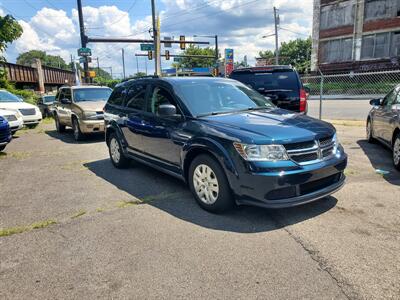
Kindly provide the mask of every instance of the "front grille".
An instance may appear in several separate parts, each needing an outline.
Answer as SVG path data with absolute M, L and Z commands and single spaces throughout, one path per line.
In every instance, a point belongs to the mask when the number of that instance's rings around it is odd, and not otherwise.
M 332 135 L 330 136 L 321 138 L 317 140 L 308 141 L 304 142 L 294 143 L 284 145 L 285 149 L 286 149 L 290 159 L 299 164 L 306 164 L 331 157 L 334 153 L 335 147 L 335 143 Z
M 17 119 L 15 115 L 8 115 L 4 117 L 10 122 L 18 120 Z
M 27 116 L 31 115 L 35 115 L 36 113 L 35 109 L 33 108 L 29 108 L 31 109 L 19 109 L 20 113 L 23 115 Z

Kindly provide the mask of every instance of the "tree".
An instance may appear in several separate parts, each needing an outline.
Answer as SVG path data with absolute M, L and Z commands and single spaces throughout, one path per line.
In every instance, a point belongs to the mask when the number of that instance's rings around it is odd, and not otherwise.
M 176 68 L 184 68 L 205 67 L 212 67 L 215 63 L 215 58 L 194 58 L 186 57 L 188 58 L 183 57 L 180 62 L 175 62 L 171 65 Z M 189 46 L 183 53 L 183 55 L 204 55 L 211 56 L 215 57 L 215 50 L 209 47 L 205 48 L 200 48 L 197 46 L 193 45 L 189 45 Z
M 5 17 L 0 16 L 0 62 L 5 62 L 5 59 L 2 54 L 7 48 L 7 44 L 12 42 L 20 37 L 23 31 L 21 25 L 10 15 L 3 16 Z M 10 85 L 7 80 L 5 71 L 2 69 L 0 69 L 0 87 L 4 88 L 8 88 Z
M 310 71 L 310 67 L 311 63 L 310 61 L 311 55 L 311 50 L 312 44 L 311 37 L 305 39 L 298 39 L 287 42 L 282 43 L 279 49 L 279 63 L 285 65 L 289 64 L 293 66 L 297 69 L 299 73 L 305 73 Z M 275 51 L 267 50 L 265 51 L 260 51 L 259 54 L 261 58 L 272 59 L 275 57 Z
M 17 64 L 25 65 L 30 66 L 35 62 L 35 59 L 40 59 L 43 65 L 68 70 L 72 69 L 66 64 L 66 63 L 62 57 L 55 55 L 49 55 L 44 51 L 36 50 L 32 50 L 21 54 L 17 57 Z

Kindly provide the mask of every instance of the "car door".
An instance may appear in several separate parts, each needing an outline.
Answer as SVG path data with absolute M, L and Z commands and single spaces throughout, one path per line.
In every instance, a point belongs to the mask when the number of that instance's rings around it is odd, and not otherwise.
M 375 108 L 373 114 L 373 123 L 372 121 L 373 126 L 374 136 L 379 139 L 380 139 L 385 142 L 386 142 L 385 136 L 385 132 L 387 124 L 388 110 L 389 106 L 391 107 L 397 97 L 398 91 L 397 89 L 394 89 L 388 93 L 383 99 L 381 105 Z
M 66 109 L 65 104 L 62 103 L 61 100 L 66 98 L 66 88 L 61 88 L 63 89 L 60 89 L 59 95 L 57 99 L 57 113 L 59 120 L 62 124 L 66 124 L 68 116 L 67 110 Z
M 125 99 L 125 104 L 123 112 L 120 117 L 124 119 L 124 124 L 122 128 L 125 138 L 128 144 L 128 150 L 132 151 L 143 152 L 142 136 L 146 129 L 146 126 L 144 122 L 144 115 L 146 112 L 146 107 L 147 85 L 144 81 L 139 83 L 134 83 L 128 90 Z
M 392 134 L 393 130 L 392 130 L 395 120 L 397 112 L 393 107 L 397 99 L 399 92 L 399 88 L 397 87 L 391 91 L 383 100 L 381 105 L 377 108 L 374 114 L 374 124 L 375 122 L 374 129 L 375 135 L 380 139 L 386 143 L 390 144 L 391 142 Z
M 163 86 L 160 84 L 152 84 L 149 90 L 149 94 L 147 108 L 148 113 L 144 115 L 145 131 L 143 135 L 143 145 L 145 153 L 164 164 L 164 167 L 169 168 L 171 171 L 180 172 L 181 156 L 180 156 L 182 146 L 185 140 L 185 136 L 183 133 L 184 121 L 184 117 L 174 94 L 167 86 Z M 177 109 L 177 113 L 173 116 L 160 116 L 158 113 L 159 106 L 164 104 L 173 104 Z

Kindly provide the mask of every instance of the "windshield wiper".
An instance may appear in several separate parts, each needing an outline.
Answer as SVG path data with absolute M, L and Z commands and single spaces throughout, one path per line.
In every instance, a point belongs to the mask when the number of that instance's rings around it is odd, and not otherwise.
M 274 108 L 270 106 L 266 106 L 264 107 L 249 107 L 245 109 L 237 110 L 225 111 L 213 112 L 202 114 L 197 115 L 197 117 L 202 117 L 215 115 L 226 114 L 236 113 L 240 112 L 251 111 L 269 109 Z

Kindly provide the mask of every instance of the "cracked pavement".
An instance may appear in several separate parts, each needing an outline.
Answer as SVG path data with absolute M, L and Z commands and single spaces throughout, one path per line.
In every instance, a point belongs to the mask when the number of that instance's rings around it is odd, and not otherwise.
M 7 155 L 0 156 L 0 228 L 29 225 L 35 222 L 53 219 L 58 222 L 47 227 L 0 238 L 0 299 L 87 299 L 91 298 L 122 299 L 186 298 L 241 299 L 292 299 L 307 298 L 330 299 L 398 299 L 400 294 L 400 174 L 392 168 L 389 151 L 378 145 L 369 145 L 364 141 L 364 127 L 337 126 L 340 139 L 349 155 L 348 179 L 345 187 L 334 195 L 314 203 L 291 209 L 271 210 L 248 207 L 240 207 L 224 215 L 212 215 L 199 208 L 183 183 L 140 164 L 133 164 L 128 170 L 116 170 L 109 161 L 107 150 L 101 136 L 95 136 L 84 142 L 74 143 L 71 134 L 58 135 L 52 125 L 43 125 L 37 129 L 24 132 L 7 147 Z M 389 174 L 382 176 L 375 173 L 376 168 L 388 170 Z

